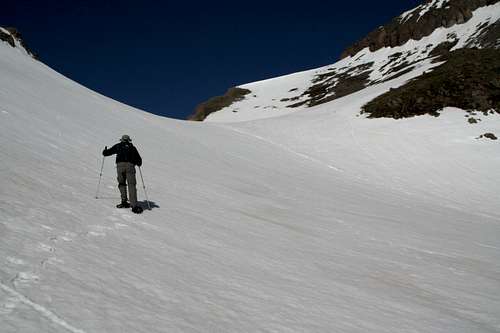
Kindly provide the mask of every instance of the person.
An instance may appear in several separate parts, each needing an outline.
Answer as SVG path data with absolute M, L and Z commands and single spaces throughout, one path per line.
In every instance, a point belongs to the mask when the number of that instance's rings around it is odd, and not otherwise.
M 140 167 L 142 164 L 142 159 L 138 151 L 135 146 L 133 146 L 131 138 L 127 135 L 123 135 L 120 140 L 121 141 L 108 149 L 106 146 L 102 153 L 105 156 L 110 156 L 116 154 L 117 177 L 118 185 L 121 195 L 121 203 L 116 206 L 118 208 L 128 208 L 132 207 L 132 212 L 139 214 L 144 210 L 137 204 L 136 174 L 135 165 Z M 127 193 L 127 185 L 128 183 L 128 188 L 130 203 L 128 202 Z

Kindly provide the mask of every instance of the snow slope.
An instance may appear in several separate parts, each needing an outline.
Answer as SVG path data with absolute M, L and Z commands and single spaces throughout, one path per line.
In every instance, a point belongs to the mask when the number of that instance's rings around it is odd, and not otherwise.
M 346 74 L 352 76 L 365 72 L 369 73 L 367 86 L 382 82 L 410 69 L 416 69 L 411 76 L 406 76 L 406 80 L 422 74 L 418 69 L 428 62 L 435 47 L 444 42 L 457 42 L 451 50 L 467 47 L 478 47 L 477 38 L 483 30 L 496 23 L 500 20 L 500 2 L 495 4 L 479 8 L 474 11 L 472 18 L 462 24 L 457 24 L 448 28 L 442 27 L 437 29 L 431 34 L 418 40 L 411 40 L 401 46 L 382 48 L 373 52 L 366 48 L 354 55 L 343 59 L 334 64 L 311 70 L 257 82 L 242 85 L 238 87 L 252 91 L 243 100 L 235 102 L 231 105 L 209 115 L 204 121 L 221 123 L 228 122 L 236 122 L 270 118 L 285 115 L 308 108 L 307 104 L 297 107 L 289 107 L 295 103 L 309 100 L 308 96 L 302 94 L 315 84 L 330 81 L 332 86 L 338 83 L 338 79 L 329 77 L 316 81 L 329 73 Z M 424 12 L 434 6 L 439 7 L 443 5 L 443 0 L 434 0 L 413 9 L 412 12 L 420 8 Z M 359 70 L 351 72 L 353 68 L 359 68 Z M 335 94 L 331 92 L 326 98 Z
M 444 113 L 439 122 L 427 117 L 405 120 L 369 120 L 355 116 L 363 101 L 403 82 L 405 76 L 321 106 L 284 117 L 236 124 L 215 124 L 177 121 L 158 117 L 110 100 L 75 83 L 6 44 L 0 43 L 0 328 L 0 333 L 15 332 L 500 332 L 500 221 L 498 169 L 500 165 L 497 142 L 473 139 L 487 130 L 499 133 L 498 116 L 488 116 L 474 126 L 467 124 L 461 111 Z M 141 215 L 113 208 L 119 200 L 112 159 L 106 160 L 100 199 L 94 199 L 103 145 L 111 145 L 124 133 L 130 134 L 144 159 L 143 170 L 149 196 L 155 207 Z M 427 70 L 429 62 L 417 70 Z

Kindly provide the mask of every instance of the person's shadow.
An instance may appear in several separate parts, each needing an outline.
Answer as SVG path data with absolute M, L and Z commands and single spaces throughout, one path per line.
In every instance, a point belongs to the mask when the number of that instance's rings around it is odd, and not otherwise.
M 144 210 L 148 210 L 150 205 L 151 209 L 151 210 L 155 208 L 159 208 L 161 207 L 154 202 L 153 201 L 149 201 L 149 207 L 148 205 L 148 201 L 144 200 L 143 201 L 139 201 L 137 202 L 140 207 Z

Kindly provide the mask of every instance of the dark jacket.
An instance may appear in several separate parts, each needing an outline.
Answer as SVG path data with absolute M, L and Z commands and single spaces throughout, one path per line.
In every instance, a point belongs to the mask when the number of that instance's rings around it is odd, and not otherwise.
M 104 149 L 102 153 L 104 156 L 108 156 L 116 154 L 116 163 L 123 162 L 129 162 L 135 165 L 140 166 L 142 165 L 142 159 L 137 150 L 130 142 L 119 142 L 112 147 L 108 149 Z

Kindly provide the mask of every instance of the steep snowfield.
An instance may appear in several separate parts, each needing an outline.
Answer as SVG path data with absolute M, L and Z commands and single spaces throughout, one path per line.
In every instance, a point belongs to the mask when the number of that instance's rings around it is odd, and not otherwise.
M 6 44 L 0 44 L 0 332 L 490 332 L 500 332 L 500 220 L 498 171 L 500 164 L 498 142 L 473 139 L 488 130 L 500 134 L 498 116 L 487 116 L 477 125 L 467 124 L 462 111 L 444 112 L 440 119 L 424 117 L 404 120 L 368 120 L 355 115 L 363 102 L 408 78 L 382 84 L 328 104 L 280 118 L 236 124 L 216 124 L 175 121 L 148 114 L 103 97 L 67 79 Z M 100 199 L 94 199 L 103 146 L 112 144 L 124 133 L 131 135 L 144 160 L 143 170 L 149 196 L 155 207 L 139 216 L 113 207 L 119 201 L 113 159 L 106 159 Z
M 317 78 L 332 72 L 352 76 L 365 71 L 370 72 L 368 82 L 372 84 L 384 81 L 413 67 L 417 69 L 411 76 L 406 76 L 406 80 L 421 74 L 420 68 L 428 63 L 430 55 L 434 48 L 441 43 L 446 41 L 451 42 L 456 41 L 456 45 L 451 50 L 478 46 L 475 39 L 482 30 L 500 20 L 500 2 L 492 5 L 479 8 L 473 12 L 473 18 L 462 24 L 457 24 L 449 28 L 438 28 L 430 35 L 419 40 L 411 40 L 399 47 L 386 47 L 373 52 L 366 48 L 351 57 L 344 58 L 334 64 L 311 70 L 239 86 L 252 92 L 242 100 L 209 115 L 205 121 L 210 122 L 236 122 L 269 118 L 280 116 L 307 109 L 306 105 L 295 107 L 288 106 L 309 98 L 301 95 L 314 83 Z M 433 6 L 443 6 L 443 0 L 436 0 L 420 6 L 423 12 Z M 359 73 L 349 71 L 356 67 L 360 68 Z M 300 97 L 293 101 L 289 100 Z

